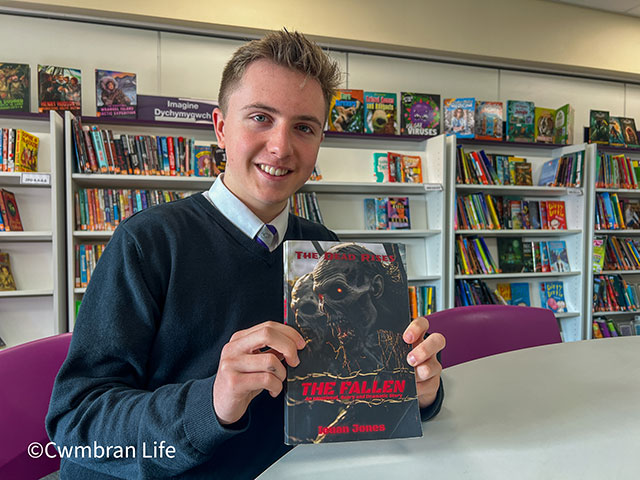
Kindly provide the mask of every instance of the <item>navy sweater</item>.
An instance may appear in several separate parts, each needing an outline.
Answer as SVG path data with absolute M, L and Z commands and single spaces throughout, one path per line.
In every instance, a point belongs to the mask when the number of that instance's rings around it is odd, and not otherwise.
M 283 400 L 263 392 L 252 401 L 246 415 L 230 428 L 219 425 L 212 406 L 212 390 L 221 350 L 234 332 L 268 320 L 281 321 L 283 292 L 282 246 L 270 253 L 235 227 L 199 193 L 183 200 L 152 208 L 131 217 L 116 230 L 97 267 L 82 302 L 68 356 L 56 379 L 46 423 L 48 433 L 57 446 L 90 446 L 92 451 L 83 458 L 62 458 L 61 477 L 74 479 L 139 478 L 254 478 L 291 448 L 283 445 Z M 337 240 L 336 236 L 324 227 L 291 215 L 285 239 Z M 429 412 L 423 412 L 423 419 L 438 412 L 442 398 L 441 394 Z M 112 447 L 109 454 L 97 459 L 101 451 L 93 446 Z M 176 451 L 160 453 L 157 447 L 163 443 Z

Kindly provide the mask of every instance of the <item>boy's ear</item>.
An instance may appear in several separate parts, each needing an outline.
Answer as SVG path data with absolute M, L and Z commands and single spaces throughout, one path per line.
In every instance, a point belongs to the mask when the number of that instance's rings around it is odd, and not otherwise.
M 212 112 L 212 116 L 214 131 L 216 135 L 219 147 L 225 149 L 224 124 L 224 114 L 220 108 L 216 107 Z

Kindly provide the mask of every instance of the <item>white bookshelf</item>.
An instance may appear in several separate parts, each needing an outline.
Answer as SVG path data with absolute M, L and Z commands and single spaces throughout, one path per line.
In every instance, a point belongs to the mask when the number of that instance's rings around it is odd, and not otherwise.
M 532 178 L 534 186 L 468 185 L 456 185 L 456 138 L 451 136 L 452 149 L 449 161 L 449 183 L 446 189 L 449 207 L 447 273 L 448 282 L 447 308 L 455 306 L 455 280 L 483 280 L 493 291 L 499 283 L 524 282 L 529 283 L 529 295 L 532 307 L 540 307 L 540 283 L 548 281 L 563 281 L 567 311 L 556 315 L 562 330 L 564 341 L 576 341 L 586 338 L 586 328 L 588 317 L 584 309 L 586 299 L 585 286 L 590 279 L 586 259 L 586 244 L 592 240 L 588 219 L 589 176 L 587 167 L 593 160 L 594 149 L 584 144 L 564 146 L 499 142 L 475 142 L 471 140 L 461 141 L 465 152 L 484 150 L 487 154 L 510 155 L 525 158 L 532 164 Z M 518 237 L 525 241 L 562 240 L 566 242 L 571 271 L 567 272 L 539 272 L 456 275 L 455 252 L 456 237 L 474 235 L 483 237 L 495 262 L 499 263 L 497 239 L 504 237 Z M 472 193 L 486 193 L 526 200 L 564 200 L 567 222 L 567 230 L 482 230 L 466 229 L 454 230 L 454 219 L 457 193 L 465 195 Z M 536 186 L 543 164 L 552 159 L 579 151 L 585 151 L 582 183 L 580 188 L 552 187 Z
M 18 290 L 0 292 L 0 335 L 9 347 L 66 331 L 65 232 L 64 187 L 63 120 L 57 113 L 39 114 L 1 112 L 0 117 L 0 127 L 22 129 L 39 137 L 38 162 L 38 176 L 41 183 L 28 183 L 30 175 L 17 172 L 0 172 L 0 187 L 9 190 L 15 194 L 24 231 L 0 232 L 0 250 L 9 253 L 12 271 Z

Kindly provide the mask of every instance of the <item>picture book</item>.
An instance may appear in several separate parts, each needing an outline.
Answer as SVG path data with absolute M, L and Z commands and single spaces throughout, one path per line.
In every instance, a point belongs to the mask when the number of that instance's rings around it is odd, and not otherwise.
M 400 127 L 401 135 L 416 136 L 437 136 L 440 132 L 441 113 L 440 108 L 440 95 L 418 93 L 406 92 L 402 92 L 400 96 L 401 100 L 400 111 Z
M 406 155 L 402 155 L 401 159 L 402 177 L 402 181 L 408 183 L 423 183 L 422 167 L 421 156 Z
M 23 231 L 23 224 L 22 224 L 18 207 L 14 193 L 0 188 L 0 196 L 2 196 L 2 209 L 1 213 L 3 217 L 3 221 L 6 231 Z
M 564 284 L 560 281 L 554 281 L 550 282 L 540 282 L 540 294 L 541 306 L 551 310 L 556 313 L 560 313 L 567 312 L 566 302 L 564 294 Z
M 388 178 L 389 182 L 402 182 L 402 154 L 393 152 L 387 152 L 387 162 Z
M 549 229 L 556 230 L 564 229 L 565 230 L 567 229 L 567 225 L 565 205 L 565 201 L 546 201 L 547 219 Z
M 556 179 L 558 167 L 561 158 L 555 158 L 544 163 L 542 167 L 538 183 L 539 186 L 554 186 Z
M 526 282 L 515 282 L 511 284 L 511 305 L 522 306 L 531 306 L 530 293 L 530 284 Z
M 351 89 L 338 89 L 331 100 L 330 107 L 330 111 L 328 120 L 329 130 L 331 131 L 355 133 L 362 133 L 364 120 L 364 107 L 363 103 L 364 97 L 364 91 Z
M 625 141 L 620 120 L 620 117 L 610 116 L 609 121 L 609 144 L 613 146 L 625 146 Z
M 629 199 L 624 201 L 624 219 L 625 225 L 627 229 L 640 229 L 640 200 L 634 199 Z
M 395 135 L 397 131 L 397 97 L 396 93 L 364 92 L 365 115 L 365 133 L 388 134 Z
M 389 229 L 387 199 L 385 198 L 379 197 L 375 199 L 376 207 L 376 230 L 385 230 Z
M 475 133 L 475 138 L 483 140 L 501 140 L 503 135 L 503 102 L 477 101 L 476 104 Z
M 389 181 L 389 170 L 387 152 L 383 153 L 373 153 L 373 160 L 375 181 L 379 183 Z
M 533 249 L 533 243 L 528 241 L 522 241 L 523 251 L 523 260 L 524 272 L 535 272 L 534 256 Z
M 377 230 L 376 200 L 373 198 L 364 198 L 364 222 L 366 230 Z
M 507 134 L 506 140 L 514 142 L 533 142 L 535 133 L 534 124 L 535 116 L 534 103 L 527 101 L 507 100 L 507 118 L 506 122 Z
M 540 216 L 539 205 L 538 201 L 529 201 L 529 222 L 531 226 L 531 229 L 541 229 L 541 221 Z
M 23 130 L 18 129 L 16 132 L 14 162 L 14 171 L 19 172 L 37 172 L 37 164 L 39 140 L 38 137 Z
M 636 147 L 640 146 L 636 129 L 635 120 L 632 118 L 619 117 L 622 132 L 625 144 L 629 147 Z
M 594 110 L 590 110 L 589 137 L 589 143 L 608 144 L 609 142 L 610 129 L 609 124 L 609 111 Z
M 412 347 L 402 340 L 402 334 L 411 319 L 406 271 L 401 260 L 400 246 L 396 244 L 376 244 L 298 241 L 285 241 L 284 246 L 284 278 L 285 306 L 284 323 L 297 329 L 305 340 L 307 346 L 298 352 L 300 363 L 295 367 L 287 367 L 284 409 L 284 443 L 292 445 L 299 444 L 414 437 L 422 436 L 414 369 L 407 364 L 406 357 Z
M 80 69 L 43 65 L 38 65 L 39 111 L 42 112 L 53 110 L 59 111 L 66 110 L 70 111 L 75 115 L 81 115 L 81 73 Z
M 450 134 L 454 134 L 459 138 L 473 138 L 475 134 L 475 98 L 450 98 L 444 100 L 443 104 L 444 118 L 444 133 Z
M 527 162 L 518 162 L 514 165 L 515 169 L 515 185 L 528 186 L 533 185 L 532 180 L 532 165 Z
M 539 143 L 553 143 L 554 137 L 555 110 L 541 107 L 535 107 L 535 141 Z
M 511 289 L 511 284 L 509 283 L 498 283 L 497 286 L 497 291 L 500 296 L 507 303 L 505 304 L 511 305 L 512 294 Z
M 523 252 L 522 239 L 518 237 L 498 237 L 497 241 L 499 264 L 500 269 L 502 273 L 518 273 L 524 271 Z
M 9 253 L 4 252 L 0 252 L 0 291 L 11 291 L 16 290 L 16 285 L 15 280 L 12 273 L 10 261 Z
M 561 107 L 556 110 L 554 130 L 554 143 L 561 144 L 573 144 L 574 116 L 574 109 L 568 104 Z
M 598 273 L 602 272 L 604 266 L 606 247 L 606 243 L 607 237 L 601 236 L 597 236 L 593 238 L 592 269 L 593 273 Z
M 214 145 L 194 145 L 193 153 L 195 158 L 195 176 L 211 177 L 218 176 L 220 172 L 215 163 L 212 150 L 217 147 Z
M 0 111 L 13 111 L 30 112 L 30 66 L 27 64 L 5 63 L 0 63 Z
M 135 73 L 96 69 L 95 74 L 96 101 L 97 111 L 96 116 L 100 117 L 102 116 L 126 118 L 136 118 L 137 92 L 137 78 Z
M 550 268 L 552 272 L 567 272 L 571 271 L 569 263 L 567 247 L 565 240 L 555 240 L 553 241 L 548 241 L 547 244 L 549 255 Z
M 398 229 L 410 229 L 410 222 L 409 197 L 390 197 L 387 203 L 388 221 L 389 229 L 393 230 Z
M 509 200 L 510 217 L 511 223 L 511 228 L 514 230 L 518 230 L 523 229 L 522 212 L 522 204 L 520 200 Z

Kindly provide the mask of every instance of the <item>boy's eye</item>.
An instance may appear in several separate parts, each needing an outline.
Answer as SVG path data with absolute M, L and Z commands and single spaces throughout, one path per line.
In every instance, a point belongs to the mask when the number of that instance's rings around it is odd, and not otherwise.
M 304 132 L 305 133 L 313 133 L 313 129 L 307 125 L 300 125 L 299 124 L 298 129 Z
M 267 119 L 268 118 L 264 115 L 262 114 L 258 114 L 253 116 L 253 119 L 258 122 L 265 122 Z

